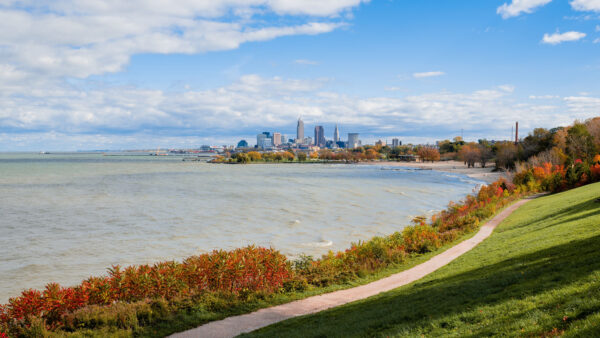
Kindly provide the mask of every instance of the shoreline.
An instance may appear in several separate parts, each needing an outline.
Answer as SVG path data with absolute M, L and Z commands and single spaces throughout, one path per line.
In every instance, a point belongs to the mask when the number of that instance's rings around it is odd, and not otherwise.
M 402 167 L 422 169 L 425 170 L 432 170 L 465 175 L 471 178 L 483 181 L 489 184 L 496 181 L 501 178 L 508 179 L 506 172 L 493 172 L 494 167 L 492 166 L 484 168 L 480 167 L 478 163 L 475 168 L 468 168 L 463 162 L 451 160 L 453 161 L 447 161 L 429 162 L 425 163 L 421 162 L 405 162 L 391 161 L 367 162 L 361 163 L 367 165 L 382 165 Z

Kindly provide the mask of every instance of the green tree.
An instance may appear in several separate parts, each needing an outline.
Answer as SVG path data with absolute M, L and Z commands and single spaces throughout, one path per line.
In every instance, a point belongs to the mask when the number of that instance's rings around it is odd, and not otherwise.
M 569 154 L 573 160 L 578 159 L 584 159 L 591 160 L 595 153 L 595 149 L 593 137 L 591 135 L 584 124 L 576 122 L 567 132 L 567 148 Z

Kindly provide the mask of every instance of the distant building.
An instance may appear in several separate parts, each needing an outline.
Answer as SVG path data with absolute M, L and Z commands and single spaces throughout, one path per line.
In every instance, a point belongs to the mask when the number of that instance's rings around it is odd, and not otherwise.
M 343 149 L 346 148 L 347 143 L 343 141 L 340 141 L 336 142 L 336 143 L 338 147 Z
M 282 140 L 281 133 L 275 132 L 274 131 L 272 139 L 273 141 L 273 146 L 278 146 L 282 144 Z
M 248 142 L 246 140 L 242 140 L 238 142 L 237 147 L 238 148 L 247 148 L 248 146 Z
M 273 146 L 272 138 L 267 136 L 270 136 L 270 133 L 264 132 L 266 133 L 258 134 L 257 137 L 257 147 L 263 149 L 268 148 Z
M 386 141 L 382 141 L 381 139 L 376 142 L 376 146 L 382 146 L 382 147 L 387 145 L 387 142 Z
M 338 125 L 336 124 L 333 136 L 333 142 L 336 143 L 340 141 L 339 134 L 339 132 Z
M 348 133 L 347 149 L 348 148 L 353 149 L 358 147 L 360 143 L 359 142 L 359 134 L 357 133 Z
M 324 135 L 324 130 L 323 126 L 315 126 L 314 134 L 315 136 L 314 141 L 316 146 L 321 147 L 325 147 L 326 143 L 326 141 Z
M 392 147 L 394 148 L 398 147 L 402 145 L 402 142 L 398 140 L 400 139 L 395 138 L 393 139 L 392 140 Z
M 304 124 L 300 117 L 298 120 L 297 127 L 297 137 L 296 139 L 300 141 L 301 143 L 304 138 Z

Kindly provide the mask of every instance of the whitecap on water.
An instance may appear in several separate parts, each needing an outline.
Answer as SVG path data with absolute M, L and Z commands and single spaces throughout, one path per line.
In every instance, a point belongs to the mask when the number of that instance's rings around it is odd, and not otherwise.
M 383 189 L 387 192 L 394 194 L 403 195 L 401 196 L 406 196 L 408 195 L 404 192 L 400 190 L 396 189 L 388 188 Z
M 329 240 L 322 240 L 318 242 L 313 242 L 305 243 L 301 244 L 304 246 L 313 247 L 328 247 L 333 245 L 333 242 Z

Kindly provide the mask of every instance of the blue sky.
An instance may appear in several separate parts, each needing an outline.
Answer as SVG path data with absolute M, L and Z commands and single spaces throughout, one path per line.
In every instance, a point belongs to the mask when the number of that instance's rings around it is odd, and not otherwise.
M 275 130 L 293 136 L 296 118 L 303 116 L 309 135 L 315 124 L 322 124 L 329 139 L 337 122 L 342 133 L 359 132 L 365 141 L 398 137 L 405 142 L 424 143 L 463 134 L 467 140 L 509 138 L 511 125 L 518 120 L 525 132 L 536 126 L 551 127 L 600 115 L 600 2 L 596 0 L 431 1 L 289 0 L 138 1 L 94 0 L 83 3 L 70 0 L 48 2 L 0 0 L 0 151 L 193 147 L 203 144 L 233 144 L 243 137 L 254 143 L 256 133 Z

